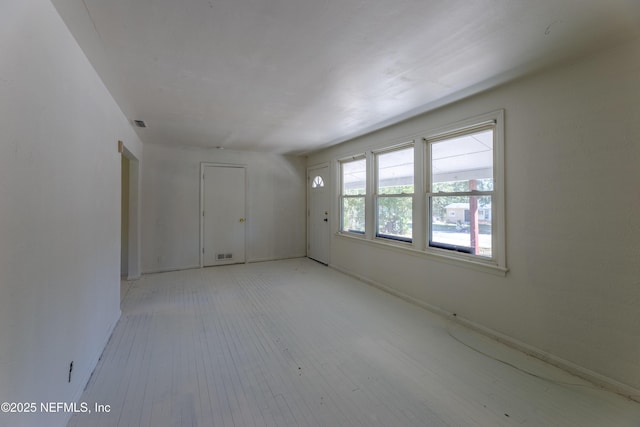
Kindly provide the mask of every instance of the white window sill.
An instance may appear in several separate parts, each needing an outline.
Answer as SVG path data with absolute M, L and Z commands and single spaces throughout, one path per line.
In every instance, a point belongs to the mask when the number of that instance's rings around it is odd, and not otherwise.
M 430 248 L 427 250 L 419 250 L 414 247 L 412 243 L 408 243 L 379 238 L 372 239 L 368 239 L 363 235 L 358 235 L 350 233 L 336 232 L 336 237 L 353 241 L 376 247 L 383 247 L 392 251 L 431 260 L 495 275 L 504 277 L 508 271 L 508 268 L 500 266 L 490 261 L 485 261 L 467 258 L 463 256 L 458 256 L 448 251 Z

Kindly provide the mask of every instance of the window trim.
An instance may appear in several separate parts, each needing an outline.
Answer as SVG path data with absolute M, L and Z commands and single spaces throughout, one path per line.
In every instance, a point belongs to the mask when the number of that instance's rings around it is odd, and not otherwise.
M 424 133 L 423 142 L 425 146 L 424 170 L 424 197 L 422 205 L 426 213 L 426 236 L 424 251 L 434 255 L 463 260 L 463 261 L 491 265 L 506 271 L 505 226 L 504 203 L 504 110 L 498 110 L 493 112 L 477 116 L 442 127 Z M 455 194 L 461 196 L 478 196 L 491 195 L 492 233 L 492 257 L 488 258 L 459 251 L 455 248 L 446 248 L 434 246 L 430 246 L 431 238 L 431 208 L 430 199 L 434 196 L 446 196 L 450 193 L 431 193 L 431 168 L 432 162 L 430 144 L 483 130 L 493 128 L 493 159 L 494 189 L 490 191 L 480 191 L 456 192 Z
M 339 187 L 334 186 L 339 199 L 339 208 L 333 211 L 339 215 L 339 227 L 334 234 L 337 238 L 375 247 L 440 263 L 504 277 L 508 271 L 506 263 L 505 205 L 504 120 L 504 110 L 501 109 L 437 127 L 412 133 L 403 137 L 390 139 L 384 146 L 379 142 L 366 148 L 364 153 L 334 159 L 340 179 L 336 180 Z M 494 173 L 494 186 L 491 211 L 493 227 L 492 234 L 492 259 L 429 246 L 430 210 L 427 194 L 430 189 L 427 185 L 430 180 L 430 151 L 424 139 L 432 141 L 449 138 L 457 133 L 466 133 L 494 123 L 493 165 Z M 377 155 L 411 145 L 414 149 L 414 178 L 412 243 L 376 236 L 377 198 Z M 342 231 L 342 174 L 341 163 L 357 159 L 365 159 L 366 166 L 365 199 L 365 234 Z
M 339 225 L 338 232 L 363 238 L 366 236 L 367 228 L 369 222 L 367 212 L 367 201 L 369 194 L 369 163 L 365 152 L 357 155 L 347 157 L 338 160 L 339 185 L 338 189 L 339 199 L 339 204 L 338 208 L 339 212 Z M 361 160 L 365 160 L 365 193 L 361 195 L 346 195 L 343 193 L 344 187 L 344 182 L 343 165 L 352 162 L 359 161 Z M 351 198 L 361 198 L 364 200 L 365 210 L 365 222 L 363 231 L 351 230 L 347 230 L 343 229 L 344 223 L 344 200 Z
M 356 241 L 369 246 L 378 248 L 383 247 L 391 251 L 416 257 L 444 263 L 450 265 L 466 268 L 473 270 L 498 276 L 504 277 L 508 271 L 508 268 L 499 267 L 493 264 L 477 262 L 477 259 L 462 259 L 459 257 L 453 257 L 449 256 L 448 252 L 440 254 L 428 252 L 400 242 L 386 239 L 366 239 L 351 233 L 338 233 L 335 235 L 339 238 L 351 241 Z
M 385 147 L 378 150 L 372 151 L 372 159 L 374 167 L 373 186 L 373 198 L 374 220 L 373 238 L 385 241 L 389 240 L 403 244 L 413 245 L 415 240 L 414 232 L 412 226 L 412 237 L 407 238 L 400 236 L 381 234 L 378 233 L 379 226 L 378 209 L 380 198 L 411 198 L 412 204 L 412 223 L 415 222 L 416 186 L 416 160 L 415 156 L 416 152 L 416 144 L 414 139 L 397 144 Z M 413 177 L 413 183 L 414 189 L 413 193 L 405 193 L 379 194 L 379 156 L 392 152 L 402 150 L 408 148 L 412 148 L 414 157 L 413 162 L 414 166 Z

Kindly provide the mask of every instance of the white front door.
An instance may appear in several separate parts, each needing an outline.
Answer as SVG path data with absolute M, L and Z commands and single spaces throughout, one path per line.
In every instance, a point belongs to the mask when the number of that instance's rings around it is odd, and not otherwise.
M 245 262 L 245 227 L 246 223 L 245 210 L 245 168 L 240 166 L 204 166 L 202 170 L 203 176 L 202 206 L 203 248 L 203 266 L 210 266 Z
M 329 244 L 330 230 L 329 199 L 328 166 L 324 166 L 308 169 L 308 192 L 309 196 L 308 209 L 309 229 L 308 252 L 307 250 L 308 257 L 325 264 L 329 263 Z

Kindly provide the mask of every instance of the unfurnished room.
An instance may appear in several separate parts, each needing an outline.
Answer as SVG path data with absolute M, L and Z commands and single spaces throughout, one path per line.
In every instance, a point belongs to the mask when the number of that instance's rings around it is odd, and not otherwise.
M 180 0 L 3 0 L 0 9 L 0 427 L 354 426 L 640 426 L 640 3 L 632 0 Z

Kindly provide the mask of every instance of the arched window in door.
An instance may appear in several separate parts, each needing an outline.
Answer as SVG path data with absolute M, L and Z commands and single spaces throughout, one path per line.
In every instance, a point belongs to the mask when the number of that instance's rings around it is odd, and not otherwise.
M 324 181 L 322 177 L 321 176 L 317 176 L 313 179 L 311 187 L 314 188 L 320 188 L 325 186 Z

